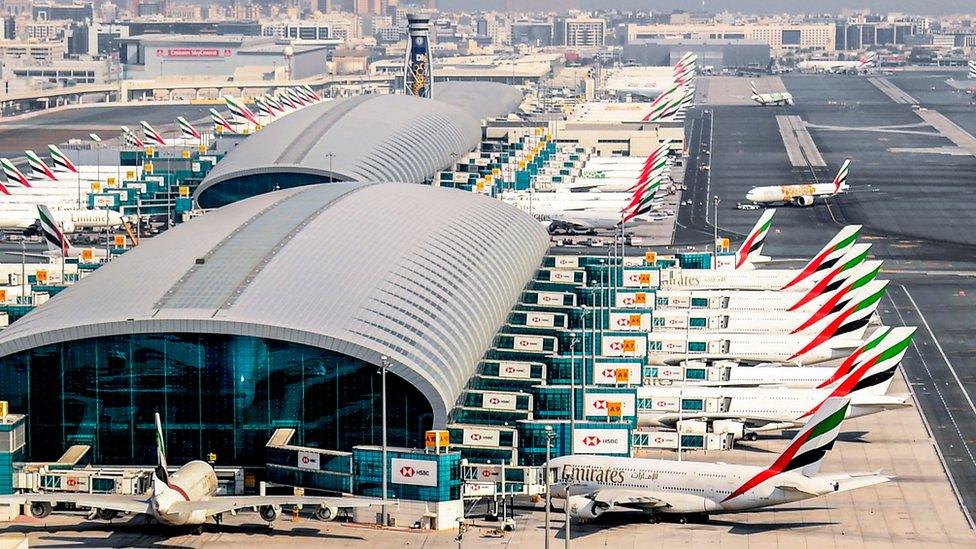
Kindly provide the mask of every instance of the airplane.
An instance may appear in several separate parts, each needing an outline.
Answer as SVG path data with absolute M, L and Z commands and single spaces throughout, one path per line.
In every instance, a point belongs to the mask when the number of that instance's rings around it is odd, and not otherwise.
M 808 299 L 802 299 L 797 303 L 800 307 L 818 294 L 810 290 L 819 290 L 835 282 L 839 274 L 865 261 L 871 246 L 870 244 L 855 244 L 853 238 L 842 240 L 838 243 L 836 238 L 830 242 L 800 270 L 792 269 L 686 269 L 675 267 L 660 269 L 660 290 L 775 290 L 807 293 Z
M 818 197 L 829 198 L 848 191 L 850 187 L 847 182 L 851 160 L 846 159 L 830 184 L 819 183 L 798 185 L 764 186 L 751 188 L 746 195 L 746 199 L 757 204 L 781 204 L 803 207 L 812 206 Z
M 647 214 L 660 205 L 660 201 L 655 200 L 656 189 L 660 186 L 660 179 L 643 182 L 633 191 L 631 201 L 621 208 L 611 206 L 604 202 L 590 202 L 583 204 L 547 204 L 530 212 L 538 219 L 545 222 L 550 233 L 564 232 L 568 234 L 582 233 L 595 234 L 597 230 L 613 230 L 625 223 L 635 220 L 645 222 L 655 221 L 653 217 L 648 217 Z
M 754 82 L 751 85 L 752 94 L 750 98 L 761 106 L 774 105 L 772 106 L 785 105 L 794 105 L 794 99 L 791 93 L 785 92 L 759 93 Z
M 802 365 L 815 364 L 846 357 L 851 350 L 864 344 L 864 328 L 869 324 L 884 293 L 884 287 L 872 294 L 864 291 L 870 287 L 865 285 L 839 312 L 833 314 L 827 324 L 816 335 L 788 333 L 743 334 L 719 331 L 697 332 L 681 331 L 671 332 L 654 330 L 647 334 L 647 365 L 672 365 L 694 360 L 708 362 L 731 360 L 749 364 L 782 363 Z
M 330 521 L 336 518 L 340 508 L 366 507 L 380 503 L 373 499 L 284 495 L 262 496 L 217 496 L 218 479 L 211 465 L 203 461 L 191 461 L 170 474 L 168 470 L 165 449 L 165 441 L 160 415 L 155 413 L 155 432 L 158 463 L 153 473 L 151 492 L 146 495 L 125 495 L 82 493 L 25 493 L 0 497 L 0 504 L 26 505 L 32 516 L 40 519 L 49 516 L 54 504 L 69 504 L 94 509 L 101 520 L 111 520 L 124 512 L 145 515 L 166 526 L 191 526 L 196 534 L 202 533 L 204 524 L 211 519 L 219 525 L 224 513 L 256 507 L 262 519 L 272 524 L 280 515 L 282 506 L 317 506 L 315 517 L 321 520 Z
M 119 212 L 112 210 L 74 209 L 56 209 L 49 212 L 50 217 L 59 228 L 65 233 L 72 233 L 82 229 L 98 229 L 119 227 L 124 224 L 124 218 Z M 34 226 L 39 218 L 37 205 L 31 205 L 26 209 L 0 208 L 0 230 L 25 230 Z
M 81 258 L 101 262 L 107 260 L 107 254 L 106 250 L 98 247 L 82 249 L 74 247 L 70 242 L 61 227 L 61 221 L 46 205 L 41 204 L 37 205 L 37 218 L 40 224 L 40 228 L 49 252 L 39 255 L 48 259 L 53 255 L 57 255 L 63 258 Z M 108 219 L 110 223 L 117 219 L 121 225 L 123 221 L 119 213 L 111 210 L 100 212 L 103 219 Z
M 656 309 L 652 320 L 654 333 L 677 331 L 693 333 L 698 332 L 747 333 L 762 334 L 807 334 L 819 331 L 837 315 L 857 293 L 848 295 L 848 299 L 835 304 L 829 302 L 819 309 L 815 310 L 788 311 L 784 310 L 767 310 L 759 314 L 754 310 L 698 309 Z M 870 293 L 884 290 L 888 284 L 888 280 L 873 280 L 855 291 L 866 291 Z M 867 328 L 866 324 L 856 333 L 862 333 Z
M 739 439 L 755 440 L 759 432 L 777 431 L 799 427 L 829 397 L 849 397 L 852 403 L 847 417 L 854 418 L 908 406 L 909 395 L 886 395 L 899 363 L 911 341 L 910 334 L 893 346 L 886 346 L 879 350 L 860 355 L 848 372 L 824 387 L 798 388 L 759 385 L 755 386 L 715 386 L 696 384 L 677 386 L 642 386 L 637 388 L 637 401 L 641 403 L 636 411 L 638 426 L 675 428 L 680 421 L 697 420 L 709 422 L 723 421 L 725 429 Z M 735 366 L 744 369 L 761 369 L 761 367 Z M 788 367 L 773 367 L 768 369 L 792 369 Z
M 802 61 L 796 65 L 799 70 L 810 70 L 820 72 L 843 73 L 851 73 L 866 72 L 867 70 L 876 66 L 877 52 L 867 52 L 855 61 L 823 60 L 810 60 Z
M 976 60 L 969 60 L 967 64 L 968 68 L 968 78 L 972 79 L 976 79 Z
M 689 362 L 684 365 L 650 367 L 645 375 L 647 386 L 687 386 L 692 385 L 726 387 L 780 386 L 794 388 L 816 388 L 821 389 L 835 385 L 850 372 L 863 356 L 891 353 L 890 361 L 895 364 L 899 363 L 905 354 L 915 332 L 915 326 L 879 329 L 862 345 L 856 349 L 837 366 L 809 366 L 797 367 L 774 363 L 751 366 L 739 364 L 733 361 L 719 361 L 712 364 Z
M 815 287 L 806 293 L 772 290 L 660 290 L 655 293 L 655 307 L 658 311 L 681 310 L 695 311 L 702 310 L 725 311 L 745 310 L 754 311 L 803 311 L 819 313 L 824 310 L 833 310 L 852 291 L 875 279 L 883 262 L 870 259 L 836 275 L 829 285 Z
M 563 502 L 571 517 L 586 520 L 596 519 L 610 509 L 641 511 L 650 515 L 652 522 L 659 522 L 662 515 L 675 515 L 679 523 L 686 523 L 690 516 L 706 520 L 710 514 L 739 512 L 799 501 L 883 483 L 892 479 L 879 473 L 819 473 L 822 462 L 839 435 L 842 421 L 849 414 L 850 398 L 829 398 L 812 414 L 787 447 L 768 468 L 721 463 L 580 455 L 562 456 L 549 461 L 547 477 L 555 482 L 549 492 Z

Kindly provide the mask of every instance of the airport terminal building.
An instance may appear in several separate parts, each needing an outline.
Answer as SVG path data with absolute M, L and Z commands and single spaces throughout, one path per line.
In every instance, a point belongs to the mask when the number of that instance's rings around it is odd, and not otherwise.
M 530 217 L 498 201 L 462 191 L 407 184 L 336 183 L 283 190 L 240 201 L 182 225 L 130 251 L 0 334 L 0 397 L 29 417 L 29 459 L 55 459 L 70 444 L 91 445 L 93 462 L 107 464 L 152 462 L 151 428 L 155 411 L 165 417 L 171 462 L 178 463 L 215 452 L 220 463 L 263 465 L 263 447 L 274 428 L 296 428 L 296 444 L 347 451 L 357 444 L 380 444 L 380 367 L 388 356 L 389 444 L 415 447 L 430 427 L 443 424 L 549 246 L 547 233 Z

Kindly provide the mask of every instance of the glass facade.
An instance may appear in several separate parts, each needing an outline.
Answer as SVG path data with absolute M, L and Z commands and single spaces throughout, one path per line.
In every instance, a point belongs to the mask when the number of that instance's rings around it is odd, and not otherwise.
M 276 190 L 308 185 L 330 182 L 334 179 L 321 175 L 301 173 L 276 172 L 272 173 L 245 175 L 213 185 L 203 191 L 197 198 L 200 208 L 216 208 L 251 197 Z
M 154 464 L 153 414 L 158 411 L 163 419 L 170 463 L 180 464 L 215 452 L 218 465 L 264 466 L 266 442 L 275 428 L 296 428 L 292 444 L 347 451 L 358 445 L 381 443 L 381 380 L 376 367 L 358 359 L 322 349 L 285 342 L 250 337 L 207 334 L 143 334 L 86 339 L 40 347 L 0 359 L 0 399 L 10 400 L 12 410 L 28 414 L 26 459 L 54 460 L 71 444 L 90 444 L 94 464 Z M 410 447 L 423 445 L 424 432 L 432 426 L 432 409 L 426 397 L 412 385 L 391 373 L 387 375 L 389 444 Z

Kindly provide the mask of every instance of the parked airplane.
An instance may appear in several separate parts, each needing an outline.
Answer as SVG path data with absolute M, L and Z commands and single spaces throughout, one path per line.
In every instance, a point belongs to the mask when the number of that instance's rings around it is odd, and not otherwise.
M 259 126 L 260 124 L 255 114 L 240 100 L 230 95 L 225 95 L 224 98 L 225 103 L 231 113 L 242 123 L 249 123 L 255 126 Z
M 968 78 L 972 79 L 976 79 L 976 60 L 969 60 L 967 64 L 968 68 Z
M 231 125 L 229 121 L 225 120 L 227 119 L 212 107 L 209 110 L 214 127 L 215 133 L 223 132 L 233 134 L 239 133 L 235 127 Z
M 142 125 L 144 137 L 148 140 L 159 146 L 167 146 L 168 144 L 165 138 L 146 121 L 140 121 L 141 127 Z
M 68 239 L 57 216 L 45 205 L 37 205 L 37 218 L 40 224 L 40 228 L 49 252 L 41 255 L 44 257 L 59 256 L 63 258 L 86 258 L 92 261 L 103 261 L 107 259 L 107 251 L 101 248 L 92 248 L 80 249 L 73 246 Z M 103 218 L 111 222 L 117 219 L 120 225 L 123 221 L 119 213 L 109 210 L 101 213 Z
M 199 141 L 202 140 L 202 136 L 196 128 L 182 116 L 178 116 L 177 121 L 181 134 L 184 140 L 195 140 Z
M 365 499 L 305 496 L 217 496 L 218 484 L 217 477 L 211 465 L 202 461 L 191 461 L 172 473 L 168 472 L 164 438 L 160 417 L 158 412 L 155 416 L 156 441 L 158 464 L 153 474 L 153 486 L 149 495 L 125 495 L 74 493 L 30 493 L 0 496 L 0 503 L 28 506 L 29 512 L 36 518 L 44 518 L 52 512 L 53 505 L 64 503 L 96 510 L 98 518 L 109 521 L 122 513 L 132 513 L 146 515 L 167 526 L 193 526 L 196 533 L 202 533 L 203 525 L 211 519 L 220 524 L 223 513 L 232 512 L 242 509 L 257 508 L 262 519 L 270 523 L 280 516 L 281 506 L 317 506 L 315 516 L 321 520 L 333 520 L 338 514 L 338 508 L 368 507 L 379 502 Z
M 740 512 L 813 498 L 887 482 L 891 478 L 879 473 L 819 474 L 822 461 L 838 437 L 842 421 L 848 414 L 850 398 L 829 398 L 813 414 L 781 455 L 768 468 L 722 463 L 574 455 L 555 458 L 549 462 L 549 476 L 556 484 L 550 488 L 552 495 L 565 501 L 571 517 L 591 521 L 611 509 L 643 511 L 657 523 L 662 515 L 675 515 L 682 524 L 691 516 L 707 520 L 709 514 Z
M 623 224 L 634 220 L 646 222 L 652 222 L 654 218 L 646 216 L 661 203 L 655 199 L 656 190 L 660 184 L 660 179 L 640 183 L 634 191 L 629 202 L 621 207 L 616 202 L 590 201 L 583 203 L 555 203 L 543 204 L 539 209 L 533 204 L 534 211 L 530 212 L 539 219 L 547 222 L 548 231 L 554 234 L 558 232 L 595 234 L 597 230 L 612 230 Z
M 832 311 L 838 306 L 842 306 L 850 298 L 848 294 L 875 279 L 883 262 L 876 260 L 863 262 L 845 271 L 840 272 L 832 279 L 831 284 L 813 289 L 806 293 L 774 290 L 662 290 L 655 292 L 655 308 L 659 311 L 681 310 L 696 311 L 702 310 L 721 311 L 772 311 L 802 311 L 819 314 L 823 311 Z
M 765 204 L 784 204 L 805 207 L 813 205 L 817 197 L 829 198 L 848 191 L 850 187 L 847 182 L 851 160 L 846 159 L 837 173 L 833 181 L 829 184 L 817 183 L 813 184 L 770 186 L 755 187 L 747 192 L 746 199 L 754 203 Z
M 852 349 L 859 347 L 864 341 L 864 329 L 869 323 L 884 293 L 884 287 L 872 294 L 865 291 L 877 289 L 869 285 L 858 291 L 841 311 L 835 313 L 816 335 L 804 334 L 747 334 L 718 331 L 682 332 L 653 331 L 648 334 L 647 349 L 647 364 L 672 365 L 692 360 L 710 362 L 721 360 L 732 360 L 750 364 L 772 363 L 815 364 L 846 357 Z
M 783 92 L 759 93 L 754 82 L 750 84 L 752 93 L 751 99 L 755 102 L 762 106 L 773 105 L 773 106 L 782 105 L 794 105 L 794 98 L 790 92 Z
M 113 228 L 122 226 L 125 221 L 118 211 L 110 210 L 78 209 L 56 209 L 49 211 L 50 218 L 65 233 L 72 233 L 82 229 L 94 229 Z M 0 208 L 0 230 L 25 230 L 35 225 L 39 216 L 38 205 L 30 204 L 24 204 L 24 208 L 10 207 Z
M 126 146 L 134 148 L 141 148 L 145 147 L 145 142 L 126 126 L 120 126 L 123 140 Z
M 830 60 L 810 60 L 802 61 L 796 65 L 799 70 L 809 70 L 819 72 L 844 73 L 853 73 L 864 72 L 876 66 L 877 53 L 873 52 L 867 52 L 857 60 L 848 61 Z
M 752 366 L 742 365 L 732 361 L 720 361 L 710 364 L 691 361 L 683 365 L 649 367 L 649 372 L 645 374 L 645 386 L 686 386 L 690 385 L 724 387 L 778 386 L 796 388 L 826 388 L 838 384 L 843 377 L 850 373 L 859 362 L 874 355 L 891 354 L 888 360 L 893 364 L 899 364 L 905 353 L 917 328 L 913 327 L 885 328 L 876 331 L 863 345 L 856 349 L 837 366 L 810 366 L 796 367 L 775 363 Z
M 760 314 L 753 310 L 703 309 L 656 309 L 653 316 L 653 327 L 654 333 L 673 331 L 687 332 L 691 334 L 698 332 L 746 333 L 761 334 L 806 334 L 820 332 L 854 297 L 848 299 L 836 304 L 827 303 L 819 309 L 815 310 L 788 311 L 784 310 L 767 310 Z M 873 280 L 857 290 L 871 293 L 885 290 L 888 284 L 888 280 Z M 863 333 L 869 324 L 865 324 L 857 333 Z
M 697 420 L 709 422 L 724 422 L 722 428 L 740 438 L 755 440 L 757 433 L 795 428 L 801 425 L 830 397 L 848 397 L 852 400 L 847 416 L 853 418 L 909 406 L 909 395 L 886 395 L 904 351 L 911 342 L 911 334 L 894 345 L 856 358 L 849 372 L 825 387 L 797 388 L 760 386 L 709 386 L 698 384 L 679 386 L 642 386 L 637 388 L 637 400 L 642 403 L 636 411 L 638 426 L 675 428 L 680 421 Z M 757 369 L 762 367 L 737 366 L 734 368 Z
M 820 289 L 835 282 L 838 274 L 863 262 L 867 257 L 871 244 L 855 244 L 852 238 L 832 250 L 836 237 L 801 270 L 791 269 L 684 269 L 677 267 L 660 269 L 660 289 L 668 291 L 675 290 L 788 290 L 794 292 L 805 292 L 813 298 L 818 294 L 809 290 Z M 802 305 L 806 302 L 801 300 L 798 305 Z

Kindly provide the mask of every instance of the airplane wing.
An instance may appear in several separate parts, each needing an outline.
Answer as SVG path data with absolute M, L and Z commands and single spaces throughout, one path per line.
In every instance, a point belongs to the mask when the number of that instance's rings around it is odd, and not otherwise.
M 778 429 L 787 428 L 798 425 L 803 425 L 792 422 L 783 422 L 782 418 L 767 417 L 761 416 L 744 416 L 738 413 L 720 412 L 696 412 L 684 411 L 681 413 L 673 412 L 660 415 L 655 418 L 660 424 L 675 427 L 679 421 L 686 420 L 702 420 L 706 421 L 731 420 L 740 422 L 754 430 L 766 428 L 773 426 Z
M 4 496 L 0 496 L 0 504 L 22 505 L 34 502 L 42 502 L 54 504 L 69 503 L 82 507 L 112 510 L 131 513 L 151 514 L 151 507 L 149 501 L 137 496 L 116 495 L 108 494 L 62 493 L 27 493 Z
M 883 474 L 879 472 L 873 472 L 869 473 L 858 473 L 829 475 L 825 475 L 829 481 L 834 482 L 837 486 L 836 491 L 841 492 L 847 491 L 891 481 L 894 477 Z
M 180 513 L 203 510 L 209 516 L 234 510 L 271 505 L 287 505 L 318 506 L 342 508 L 364 507 L 381 504 L 382 500 L 361 498 L 323 497 L 304 496 L 217 496 L 208 500 L 202 501 L 187 501 L 174 503 L 168 510 L 175 513 Z
M 671 506 L 666 500 L 667 494 L 656 491 L 612 488 L 598 490 L 587 497 L 609 507 L 622 507 L 640 510 L 647 510 Z

